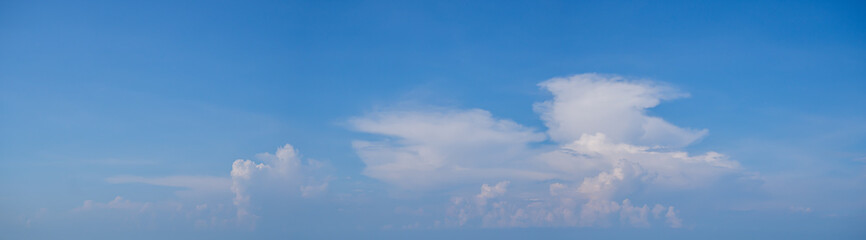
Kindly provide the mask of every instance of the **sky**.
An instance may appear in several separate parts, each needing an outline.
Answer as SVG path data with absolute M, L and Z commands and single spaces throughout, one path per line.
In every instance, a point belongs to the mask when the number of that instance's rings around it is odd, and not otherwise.
M 140 1 L 1 1 L 0 13 L 0 239 L 314 239 L 481 239 L 866 239 L 866 7 L 859 1 Z

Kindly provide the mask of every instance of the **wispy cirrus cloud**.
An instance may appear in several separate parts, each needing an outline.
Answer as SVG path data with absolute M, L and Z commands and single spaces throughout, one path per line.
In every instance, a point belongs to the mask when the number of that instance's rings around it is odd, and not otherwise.
M 537 153 L 527 145 L 545 140 L 544 134 L 509 120 L 496 119 L 487 111 L 476 109 L 470 110 L 448 110 L 436 112 L 420 111 L 396 111 L 375 113 L 350 120 L 352 127 L 359 131 L 385 136 L 387 139 L 380 141 L 354 141 L 352 145 L 367 166 L 364 170 L 364 174 L 386 182 L 408 188 L 439 186 L 443 184 L 463 183 L 467 179 L 471 180 L 498 179 L 506 177 L 515 177 L 541 180 L 551 178 L 551 174 L 538 171 L 526 160 Z
M 228 192 L 231 184 L 230 179 L 224 177 L 202 176 L 177 176 L 155 177 L 127 176 L 116 176 L 107 178 L 106 182 L 116 184 L 137 183 L 161 186 L 182 188 L 192 191 L 200 192 L 221 193 Z

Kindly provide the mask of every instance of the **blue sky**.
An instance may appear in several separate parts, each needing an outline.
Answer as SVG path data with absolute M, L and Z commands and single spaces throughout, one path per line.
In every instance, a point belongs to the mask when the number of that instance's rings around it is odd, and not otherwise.
M 858 1 L 664 2 L 634 1 L 425 1 L 319 1 L 301 2 L 157 1 L 135 2 L 0 1 L 0 208 L 0 239 L 198 238 L 458 238 L 706 238 L 821 238 L 862 239 L 866 234 L 866 54 L 866 6 Z

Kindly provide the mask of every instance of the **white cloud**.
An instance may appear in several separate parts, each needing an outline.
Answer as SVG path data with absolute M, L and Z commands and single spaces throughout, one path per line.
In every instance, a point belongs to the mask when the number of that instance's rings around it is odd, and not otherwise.
M 476 202 L 479 206 L 483 206 L 487 204 L 487 200 L 496 197 L 501 196 L 506 193 L 506 188 L 509 182 L 507 181 L 502 181 L 493 186 L 489 186 L 488 184 L 483 184 L 481 188 L 481 192 L 475 196 Z
M 94 210 L 99 209 L 110 209 L 129 210 L 135 212 L 142 212 L 150 208 L 152 204 L 148 202 L 133 202 L 120 196 L 116 196 L 113 200 L 105 203 L 98 202 L 91 200 L 85 200 L 83 205 L 73 210 L 77 212 Z
M 435 186 L 472 185 L 484 182 L 505 180 L 494 186 L 484 185 L 474 201 L 467 201 L 468 197 L 458 196 L 453 198 L 446 225 L 461 226 L 477 221 L 482 226 L 605 226 L 618 217 L 623 224 L 639 227 L 650 226 L 650 212 L 658 220 L 662 214 L 669 227 L 682 227 L 682 221 L 672 206 L 634 205 L 628 198 L 638 189 L 680 191 L 708 185 L 724 175 L 740 172 L 739 164 L 716 152 L 694 155 L 674 149 L 685 146 L 706 135 L 707 130 L 692 130 L 675 126 L 658 117 L 648 116 L 645 110 L 656 106 L 662 101 L 687 96 L 668 87 L 647 81 L 632 81 L 616 76 L 585 74 L 564 78 L 556 78 L 538 84 L 553 94 L 553 100 L 535 104 L 535 108 L 548 128 L 546 135 L 508 120 L 494 118 L 489 112 L 482 110 L 453 110 L 432 109 L 417 111 L 383 111 L 352 119 L 350 125 L 358 131 L 384 136 L 380 141 L 355 141 L 352 145 L 367 166 L 364 171 L 366 175 L 405 189 L 414 189 Z M 509 197 L 505 190 L 509 181 L 529 186 Z M 542 143 L 547 137 L 554 141 L 554 146 Z
M 628 199 L 623 201 L 620 212 L 620 220 L 629 224 L 633 226 L 640 227 L 649 227 L 650 225 L 648 217 L 650 210 L 646 204 L 640 207 L 634 206 L 631 203 Z
M 608 218 L 614 213 L 620 211 L 620 206 L 617 202 L 595 199 L 591 199 L 581 206 L 580 213 L 580 219 L 579 226 L 592 226 L 599 225 L 604 226 L 608 225 Z
M 550 226 L 573 227 L 609 226 L 618 220 L 622 225 L 642 228 L 649 227 L 654 224 L 664 224 L 676 228 L 682 226 L 682 220 L 678 218 L 672 206 L 666 207 L 658 204 L 652 209 L 646 204 L 639 206 L 635 205 L 627 198 L 619 202 L 596 198 L 587 198 L 570 191 L 568 186 L 560 183 L 550 184 L 549 195 L 538 194 L 531 198 L 519 197 L 527 193 L 509 194 L 506 190 L 508 181 L 504 181 L 492 186 L 486 184 L 482 185 L 480 193 L 475 196 L 475 201 L 469 201 L 464 197 L 454 197 L 447 212 L 448 218 L 444 221 L 447 226 L 455 227 L 476 225 L 484 227 L 519 227 Z M 665 216 L 659 216 L 664 212 Z
M 131 201 L 120 196 L 108 202 L 101 202 L 86 200 L 83 205 L 74 209 L 75 213 L 91 212 L 98 210 L 106 213 L 113 212 L 121 212 L 138 214 L 145 213 L 157 213 L 172 216 L 182 214 L 190 218 L 197 228 L 207 228 L 221 226 L 232 223 L 242 227 L 254 227 L 258 217 L 253 210 L 262 207 L 252 202 L 258 197 L 263 200 L 282 197 L 281 201 L 294 196 L 310 198 L 322 195 L 326 192 L 332 178 L 322 173 L 329 165 L 312 159 L 302 159 L 292 145 L 286 144 L 273 153 L 262 153 L 255 155 L 258 161 L 239 159 L 233 162 L 230 177 L 190 176 L 147 177 L 135 176 L 116 176 L 107 178 L 106 181 L 113 184 L 126 184 L 135 183 L 180 188 L 176 193 L 180 197 L 180 201 L 144 202 Z M 232 195 L 231 204 L 226 197 Z
M 714 152 L 709 152 L 701 155 L 691 156 L 686 152 L 676 151 L 657 151 L 649 147 L 638 146 L 620 143 L 618 144 L 610 142 L 605 135 L 600 133 L 593 135 L 584 135 L 573 143 L 562 145 L 558 156 L 543 159 L 552 166 L 567 166 L 571 164 L 580 164 L 585 161 L 591 161 L 597 168 L 589 170 L 602 171 L 599 175 L 584 181 L 586 191 L 595 191 L 601 194 L 606 194 L 619 183 L 637 179 L 644 182 L 671 189 L 686 189 L 704 185 L 716 179 L 722 175 L 740 171 L 739 163 L 730 160 L 724 155 Z M 569 179 L 568 176 L 575 176 L 584 172 L 589 168 L 571 167 L 558 168 L 562 179 Z
M 268 192 L 290 191 L 297 188 L 298 192 L 290 192 L 289 194 L 307 197 L 311 197 L 326 191 L 328 184 L 328 178 L 315 179 L 312 173 L 322 167 L 323 163 L 310 159 L 303 162 L 293 146 L 287 144 L 277 149 L 274 154 L 264 153 L 255 155 L 261 162 L 256 162 L 251 160 L 239 159 L 233 162 L 231 173 L 231 190 L 234 195 L 233 203 L 237 209 L 237 218 L 239 223 L 253 226 L 257 217 L 250 208 L 251 200 L 251 188 L 256 187 L 266 188 Z
M 682 227 L 682 220 L 677 216 L 673 206 L 669 206 L 667 213 L 665 214 L 666 220 L 670 227 L 674 228 L 678 228 Z
M 366 165 L 364 174 L 392 184 L 408 188 L 431 186 L 453 183 L 461 183 L 468 180 L 476 181 L 506 177 L 533 179 L 544 179 L 552 177 L 545 173 L 524 169 L 533 169 L 526 160 L 535 153 L 528 147 L 529 143 L 542 141 L 546 137 L 542 134 L 509 120 L 494 119 L 488 111 L 475 110 L 417 111 L 397 111 L 376 113 L 350 120 L 351 126 L 360 131 L 384 136 L 388 138 L 380 141 L 354 141 L 353 146 Z
M 680 128 L 669 123 L 660 118 L 647 115 L 645 110 L 656 106 L 662 101 L 688 96 L 667 87 L 647 81 L 630 81 L 618 76 L 607 76 L 595 74 L 582 74 L 564 78 L 555 78 L 543 82 L 538 85 L 553 94 L 553 99 L 535 105 L 536 111 L 540 113 L 548 129 L 548 133 L 555 142 L 567 143 L 577 140 L 585 134 L 605 133 L 613 142 L 651 146 L 685 146 L 706 135 L 707 130 L 694 130 Z

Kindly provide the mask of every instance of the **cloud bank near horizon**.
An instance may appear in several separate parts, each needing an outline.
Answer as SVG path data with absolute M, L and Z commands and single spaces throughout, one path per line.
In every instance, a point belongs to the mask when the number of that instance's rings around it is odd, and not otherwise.
M 563 78 L 555 78 L 539 83 L 540 88 L 551 93 L 551 99 L 532 105 L 546 127 L 546 131 L 522 125 L 512 120 L 495 117 L 491 112 L 480 109 L 423 108 L 380 111 L 348 119 L 350 129 L 372 135 L 369 140 L 352 140 L 352 146 L 365 165 L 362 174 L 393 187 L 394 191 L 436 192 L 450 195 L 450 202 L 444 201 L 438 204 L 441 213 L 414 227 L 606 227 L 618 222 L 622 225 L 641 228 L 656 226 L 676 228 L 689 226 L 688 219 L 680 218 L 680 209 L 661 198 L 645 198 L 646 195 L 667 196 L 714 185 L 727 176 L 741 176 L 744 172 L 740 164 L 723 154 L 711 151 L 693 156 L 681 149 L 706 136 L 708 131 L 678 127 L 658 117 L 648 115 L 646 111 L 664 101 L 688 96 L 670 87 L 645 80 L 637 81 L 614 75 L 582 74 Z M 234 226 L 253 229 L 261 214 L 286 204 L 298 204 L 292 199 L 339 196 L 352 198 L 350 193 L 327 194 L 332 176 L 324 170 L 327 164 L 311 159 L 303 159 L 293 145 L 286 144 L 272 153 L 256 154 L 255 160 L 239 159 L 232 163 L 230 177 L 178 176 L 151 178 L 132 176 L 117 176 L 106 179 L 108 183 L 123 184 L 136 183 L 181 188 L 176 194 L 187 200 L 179 202 L 137 202 L 118 196 L 110 202 L 87 201 L 73 212 L 114 211 L 134 212 L 138 215 L 156 211 L 164 215 L 184 215 L 199 228 Z M 231 201 L 201 201 L 202 196 L 213 197 L 231 195 Z

